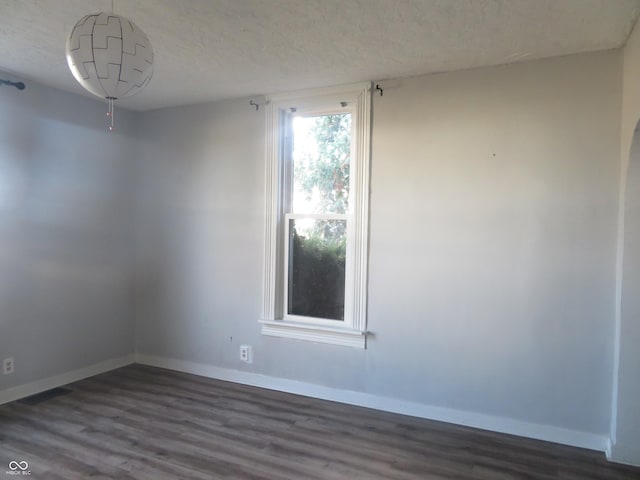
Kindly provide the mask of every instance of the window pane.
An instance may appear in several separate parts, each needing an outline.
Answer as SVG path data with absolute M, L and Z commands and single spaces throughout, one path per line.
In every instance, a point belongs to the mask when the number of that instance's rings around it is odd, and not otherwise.
M 349 169 L 351 154 L 351 113 L 301 117 L 294 117 L 293 122 L 293 160 L 294 180 L 292 206 L 293 213 L 346 213 L 348 209 L 349 183 Z
M 346 220 L 289 219 L 289 250 L 288 295 L 287 314 L 337 320 L 344 320 L 345 272 L 346 230 Z

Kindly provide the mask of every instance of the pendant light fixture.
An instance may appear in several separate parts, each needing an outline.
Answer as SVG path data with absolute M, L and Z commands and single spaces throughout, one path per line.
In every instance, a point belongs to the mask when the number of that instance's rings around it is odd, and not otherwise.
M 114 131 L 114 100 L 134 95 L 150 82 L 153 71 L 153 50 L 148 38 L 144 32 L 131 21 L 117 14 L 111 13 L 103 12 L 84 16 L 76 23 L 67 40 L 66 47 L 66 56 L 69 67 L 74 77 L 86 90 L 99 97 L 106 99 L 109 105 L 107 115 L 110 120 L 109 131 Z

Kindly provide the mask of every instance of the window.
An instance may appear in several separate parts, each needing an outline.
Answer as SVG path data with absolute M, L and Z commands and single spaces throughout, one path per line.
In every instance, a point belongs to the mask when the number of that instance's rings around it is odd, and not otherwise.
M 368 228 L 370 116 L 370 84 L 358 84 L 289 94 L 270 96 L 267 108 L 267 168 L 264 291 L 262 325 L 262 334 L 364 348 L 366 344 L 366 296 Z

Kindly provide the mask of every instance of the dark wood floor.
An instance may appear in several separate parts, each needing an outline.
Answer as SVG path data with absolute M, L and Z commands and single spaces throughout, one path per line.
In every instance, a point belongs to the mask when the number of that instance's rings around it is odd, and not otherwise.
M 70 385 L 72 392 L 31 405 L 15 401 L 0 408 L 0 474 L 11 461 L 27 461 L 33 479 L 190 479 L 296 479 L 472 479 L 495 480 L 518 479 L 611 480 L 640 479 L 640 470 L 608 463 L 601 453 L 536 441 L 250 387 L 135 364 Z

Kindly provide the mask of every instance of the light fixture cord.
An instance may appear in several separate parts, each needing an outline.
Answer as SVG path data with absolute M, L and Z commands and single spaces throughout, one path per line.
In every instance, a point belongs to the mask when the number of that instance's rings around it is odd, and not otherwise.
M 110 97 L 108 99 L 108 108 L 107 115 L 110 119 L 110 125 L 108 126 L 108 130 L 109 132 L 113 132 L 115 128 L 114 125 L 115 110 L 114 107 L 114 99 Z
M 108 126 L 108 130 L 109 132 L 113 132 L 115 127 L 114 126 L 115 109 L 114 108 L 114 99 L 110 97 L 108 100 L 108 111 L 107 115 L 110 119 L 110 125 Z M 111 0 L 111 13 L 114 14 L 114 0 Z

